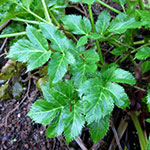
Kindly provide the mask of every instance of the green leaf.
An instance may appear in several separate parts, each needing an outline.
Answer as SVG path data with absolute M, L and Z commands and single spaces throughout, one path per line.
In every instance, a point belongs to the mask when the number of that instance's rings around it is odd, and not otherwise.
M 46 39 L 42 36 L 40 32 L 37 31 L 37 29 L 29 25 L 28 25 L 26 29 L 27 35 L 30 40 L 32 43 L 32 44 L 36 45 L 34 46 L 38 48 L 36 49 L 42 49 L 43 50 L 48 49 L 48 43 Z
M 114 107 L 114 102 L 118 107 L 123 108 L 128 107 L 129 105 L 129 101 L 128 97 L 123 88 L 119 85 L 106 80 L 101 76 L 85 81 L 79 89 L 80 96 L 81 95 L 83 95 L 83 101 L 86 108 L 86 118 L 88 123 L 90 123 L 94 121 L 97 121 L 102 118 L 111 113 Z
M 115 69 L 116 70 L 112 73 L 111 80 L 111 81 L 119 83 L 122 83 L 131 84 L 131 85 L 136 83 L 136 81 L 132 74 L 129 72 L 119 68 Z
M 89 63 L 95 63 L 99 61 L 99 57 L 98 53 L 93 50 L 94 49 L 90 49 L 86 51 L 84 55 L 85 61 Z
M 80 133 L 85 122 L 84 114 L 84 110 L 85 110 L 84 106 L 79 100 L 79 98 L 76 91 L 75 91 L 73 86 L 71 82 L 58 82 L 55 86 L 50 88 L 49 83 L 47 83 L 41 87 L 45 98 L 47 99 L 45 100 L 38 100 L 32 105 L 31 109 L 27 115 L 37 123 L 40 123 L 44 125 L 51 123 L 49 127 L 47 129 L 47 137 L 51 138 L 57 136 L 59 136 L 64 130 L 65 137 L 68 143 L 78 136 Z
M 111 66 L 109 69 L 109 66 L 105 66 L 108 67 L 108 68 L 103 67 L 101 71 L 102 74 L 101 75 L 103 78 L 103 80 L 108 81 L 116 82 L 119 83 L 134 84 L 136 83 L 136 81 L 133 75 L 129 72 L 119 68 L 116 68 L 119 66 Z
M 86 79 L 86 74 L 90 72 L 94 73 L 96 71 L 97 67 L 97 65 L 93 63 L 90 64 L 89 62 L 89 64 L 83 61 L 84 60 L 80 60 L 76 62 L 76 63 L 72 68 L 71 72 L 73 76 L 72 79 L 73 82 L 74 80 L 74 84 L 77 86 L 83 85 L 82 84 L 85 80 L 86 82 L 87 77 Z
M 116 48 L 111 51 L 111 55 L 112 54 L 116 56 L 119 56 L 123 54 L 126 50 L 126 47 L 122 46 L 117 48 Z
M 83 45 L 87 44 L 88 40 L 87 36 L 83 36 L 78 40 L 77 45 L 77 47 L 83 46 Z
M 105 116 L 107 117 L 102 118 L 96 122 L 97 121 L 95 121 L 88 125 L 90 129 L 90 134 L 92 139 L 95 144 L 105 136 L 109 128 L 109 119 L 110 121 L 109 116 Z
M 83 109 L 84 111 L 84 107 L 82 103 L 81 104 L 79 100 L 75 105 L 73 105 L 71 110 L 69 109 L 65 109 L 63 124 L 65 124 L 64 130 L 64 134 L 67 142 L 69 145 L 69 141 L 70 142 L 74 139 L 78 137 L 81 132 L 83 125 L 84 127 L 85 119 L 83 115 L 84 113 Z
M 29 8 L 33 0 L 21 0 L 23 5 L 28 8 Z
M 57 112 L 61 112 L 64 107 L 63 105 L 56 105 L 53 103 L 48 102 L 45 100 L 37 100 L 32 106 L 28 114 L 26 115 L 28 116 L 37 123 L 42 123 L 40 124 L 46 125 L 50 123 L 56 115 Z
M 55 104 L 59 104 L 59 103 L 63 105 L 71 104 L 72 99 L 75 99 L 74 95 L 75 96 L 76 96 L 74 90 L 74 88 L 71 82 L 68 83 L 68 84 L 64 82 L 60 82 L 55 86 L 52 88 L 51 89 L 48 81 L 46 84 L 45 84 L 41 87 L 42 89 L 43 94 L 47 101 Z
M 61 135 L 64 129 L 64 124 L 62 123 L 63 117 L 63 113 L 61 112 L 58 114 L 57 114 L 55 119 L 46 130 L 46 134 L 47 138 L 53 138 L 58 136 Z
M 112 20 L 108 29 L 109 32 L 113 32 L 119 34 L 126 32 L 127 29 L 134 29 L 139 27 L 143 24 L 141 22 L 135 21 L 137 20 L 133 17 L 129 17 L 128 15 L 121 13 L 116 17 L 116 18 Z
M 144 60 L 148 58 L 149 56 L 150 58 L 150 47 L 144 46 L 142 48 L 141 47 L 137 53 L 136 52 L 135 58 L 139 59 L 140 60 Z
M 21 10 L 23 11 L 14 11 L 8 12 L 6 16 L 0 21 L 0 25 L 1 25 L 5 22 L 17 16 L 21 16 L 27 14 L 28 12 Z
M 150 69 L 150 61 L 146 61 L 141 64 L 142 72 L 143 74 L 149 71 Z
M 96 71 L 97 67 L 97 65 L 95 63 L 99 61 L 99 57 L 97 53 L 94 50 L 90 49 L 91 50 L 87 50 L 84 55 L 84 60 L 81 59 L 79 60 L 72 66 L 71 70 L 72 76 L 73 74 L 72 81 L 74 81 L 75 85 L 78 86 L 79 86 L 87 79 L 86 76 L 87 73 L 94 73 Z
M 125 109 L 123 108 L 129 107 L 130 101 L 129 103 L 129 99 L 125 91 L 122 86 L 119 85 L 114 83 L 108 83 L 107 87 L 108 85 L 107 89 L 109 93 L 112 97 L 114 101 L 115 105 L 116 105 L 120 108 Z
M 75 60 L 74 59 L 73 55 L 70 53 L 69 52 L 65 54 L 61 54 L 57 52 L 53 54 L 52 59 L 49 63 L 48 68 L 48 73 L 51 79 L 53 79 L 53 83 L 55 83 L 59 81 L 60 81 L 67 71 L 68 65 L 74 63 Z
M 113 100 L 111 96 L 108 92 L 108 91 L 104 89 L 104 86 L 107 86 L 106 84 L 104 85 L 102 79 L 98 78 L 93 78 L 95 79 L 90 79 L 84 82 L 80 88 L 79 87 L 79 91 L 80 95 L 84 94 L 83 99 L 83 101 L 85 106 L 86 114 L 86 119 L 88 123 L 90 123 L 94 121 L 97 121 L 107 115 L 111 113 L 114 107 Z
M 61 19 L 62 21 L 69 29 L 71 31 L 75 34 L 86 35 L 91 31 L 91 24 L 88 18 L 83 17 L 83 19 L 81 16 L 73 15 L 68 15 L 66 16 Z
M 51 51 L 48 51 L 48 44 L 46 40 L 36 29 L 30 26 L 28 26 L 27 29 L 27 36 L 29 37 L 30 41 L 22 39 L 15 43 L 10 49 L 10 51 L 8 55 L 6 56 L 8 57 L 24 63 L 27 62 L 27 72 L 39 67 L 46 63 L 50 57 L 51 53 Z
M 23 25 L 19 24 L 12 24 L 6 27 L 2 30 L 1 34 L 9 34 L 17 32 L 20 32 L 25 30 Z
M 98 40 L 96 39 L 105 38 L 103 36 L 98 33 L 90 33 L 87 37 L 93 40 Z
M 51 25 L 47 24 L 40 24 L 40 27 L 45 38 L 49 39 L 51 42 L 51 47 L 55 50 L 59 52 L 62 52 L 63 53 L 69 49 L 72 48 L 72 41 L 67 39 L 66 36 L 65 36 L 55 27 Z
M 113 1 L 118 3 L 122 6 L 126 4 L 129 0 L 113 0 Z
M 108 12 L 108 11 L 105 10 L 103 11 L 99 14 L 98 19 L 96 22 L 96 26 L 94 27 L 96 27 L 96 31 L 101 34 L 103 34 L 107 29 L 110 23 L 111 16 L 110 15 Z

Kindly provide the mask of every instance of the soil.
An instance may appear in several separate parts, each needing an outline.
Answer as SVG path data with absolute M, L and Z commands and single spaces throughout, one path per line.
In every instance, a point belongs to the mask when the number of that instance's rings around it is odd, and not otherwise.
M 23 94 L 20 98 L 16 99 L 12 98 L 4 101 L 0 101 L 0 150 L 81 150 L 79 146 L 75 141 L 71 142 L 69 146 L 67 144 L 63 135 L 53 139 L 46 139 L 46 127 L 39 124 L 34 123 L 30 118 L 26 116 L 29 111 L 31 106 L 37 99 L 37 98 L 41 96 L 41 92 L 38 91 L 36 87 L 35 81 L 33 78 L 29 78 L 24 84 Z M 115 107 L 112 117 L 112 121 L 116 130 L 119 126 L 122 118 L 127 118 L 123 120 L 127 123 L 127 127 L 122 138 L 120 142 L 123 149 L 128 148 L 128 150 L 140 150 L 137 133 L 133 124 L 131 120 L 127 114 L 121 110 Z M 110 126 L 110 129 L 106 136 L 95 145 L 94 145 L 90 137 L 89 133 L 88 128 L 84 127 L 80 137 L 85 145 L 89 150 L 108 150 L 112 140 L 114 136 L 114 134 L 112 130 L 112 126 Z M 111 57 L 106 50 L 110 49 L 112 48 L 106 44 L 108 43 L 102 43 L 101 47 L 108 61 L 112 62 Z M 107 9 L 98 4 L 92 6 L 93 14 L 94 12 L 95 20 L 100 11 Z M 0 69 L 4 66 L 7 61 L 4 57 L 0 57 Z M 115 3 L 111 3 L 111 6 L 121 11 L 121 7 Z M 74 12 L 77 14 L 74 9 L 68 9 L 65 11 L 69 14 Z M 109 10 L 112 16 L 115 16 L 116 14 Z M 26 77 L 22 76 L 22 80 L 28 78 L 29 74 Z M 0 40 L 0 46 L 2 42 L 3 44 L 3 40 Z M 7 43 L 5 47 L 8 47 L 8 43 Z M 119 148 L 116 146 L 116 150 Z M 3 53 L 5 52 L 1 52 L 1 54 Z

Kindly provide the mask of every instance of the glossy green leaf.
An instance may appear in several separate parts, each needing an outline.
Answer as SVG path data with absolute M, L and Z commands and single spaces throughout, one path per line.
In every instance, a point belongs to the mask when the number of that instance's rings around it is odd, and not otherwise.
M 71 49 L 73 46 L 72 41 L 66 38 L 66 36 L 65 36 L 55 27 L 51 25 L 47 24 L 41 24 L 40 27 L 45 38 L 49 39 L 51 42 L 51 47 L 55 50 L 59 52 L 62 52 L 63 53 L 69 49 Z
M 129 99 L 125 91 L 122 86 L 119 85 L 114 83 L 108 83 L 107 88 L 108 91 L 112 97 L 114 101 L 115 105 L 116 105 L 120 108 L 125 109 L 123 108 L 129 107 L 130 101 L 129 103 Z
M 141 48 L 140 48 L 138 52 L 136 53 L 135 58 L 136 58 L 140 60 L 144 60 L 148 58 L 149 56 L 150 58 L 150 47 L 145 46 Z
M 113 71 L 115 72 L 112 72 L 111 81 L 119 83 L 134 84 L 136 83 L 136 81 L 132 74 L 129 72 L 119 68 L 117 68 Z
M 55 119 L 46 130 L 46 134 L 47 138 L 53 138 L 58 136 L 61 135 L 64 129 L 64 124 L 62 123 L 63 117 L 63 113 L 61 112 L 58 114 L 57 114 Z
M 88 40 L 87 36 L 83 36 L 78 40 L 77 45 L 77 47 L 83 46 L 83 45 L 87 44 Z
M 53 83 L 57 83 L 56 82 L 60 81 L 67 71 L 68 65 L 74 63 L 75 60 L 74 59 L 73 55 L 70 53 L 69 52 L 65 54 L 61 54 L 57 52 L 58 53 L 54 53 L 52 57 L 52 59 L 49 63 L 48 68 L 48 73 L 51 79 L 53 79 Z
M 136 20 L 134 17 L 129 17 L 128 15 L 121 13 L 116 17 L 116 18 L 112 20 L 108 29 L 109 32 L 111 32 L 119 34 L 126 32 L 127 29 L 134 29 L 139 27 L 142 26 L 142 23 L 137 21 Z
M 74 106 L 72 106 L 71 110 L 69 109 L 65 109 L 64 117 L 63 122 L 63 124 L 65 124 L 64 130 L 64 134 L 67 142 L 69 145 L 69 141 L 70 142 L 74 139 L 78 137 L 81 132 L 83 125 L 84 127 L 85 120 L 84 115 L 83 117 L 84 111 L 83 112 L 84 108 L 83 104 L 78 101 Z
M 65 137 L 68 143 L 70 142 L 80 134 L 85 122 L 84 113 L 84 106 L 79 100 L 79 98 L 76 93 L 73 87 L 71 82 L 67 83 L 68 82 L 60 82 L 50 89 L 50 87 L 48 83 L 42 86 L 42 90 L 44 93 L 44 97 L 48 100 L 38 100 L 32 105 L 31 109 L 27 115 L 37 123 L 42 123 L 40 124 L 46 125 L 50 123 L 49 127 L 47 129 L 47 137 L 50 138 L 58 136 L 64 131 Z
M 13 45 L 10 49 L 10 51 L 8 55 L 6 56 L 8 57 L 24 63 L 27 62 L 27 71 L 30 71 L 41 66 L 47 62 L 50 57 L 51 53 L 51 51 L 48 51 L 48 43 L 44 37 L 34 28 L 30 26 L 28 26 L 27 29 L 27 36 L 29 37 L 30 41 L 23 39 L 20 40 Z
M 99 61 L 99 57 L 97 53 L 95 51 L 91 50 L 87 50 L 85 53 L 83 58 L 84 60 L 81 59 L 76 62 L 72 67 L 71 70 L 72 75 L 73 73 L 72 81 L 74 81 L 75 85 L 78 86 L 82 84 L 87 79 L 86 76 L 87 73 L 94 73 L 96 71 L 97 67 L 97 65 L 95 63 Z
M 83 84 L 79 89 L 80 95 L 83 95 L 83 101 L 86 108 L 86 118 L 89 123 L 94 122 L 92 121 L 97 121 L 105 116 L 110 114 L 112 111 L 114 107 L 114 102 L 118 107 L 123 108 L 128 107 L 129 105 L 129 100 L 127 95 L 124 90 L 120 85 L 110 82 L 110 78 L 109 80 L 106 80 L 102 75 L 99 77 L 95 77 L 97 78 L 90 79 L 84 82 Z
M 59 104 L 59 103 L 63 105 L 71 104 L 72 98 L 73 100 L 75 95 L 74 88 L 71 82 L 68 83 L 68 84 L 64 82 L 60 82 L 55 86 L 52 88 L 51 89 L 48 81 L 46 84 L 45 84 L 41 87 L 42 89 L 43 94 L 47 101 L 52 103 Z
M 37 123 L 42 123 L 40 124 L 46 125 L 50 123 L 54 118 L 56 116 L 57 112 L 61 112 L 64 107 L 63 105 L 56 105 L 53 103 L 51 103 L 45 100 L 37 100 L 32 106 L 28 114 L 26 115 L 28 116 Z
M 48 43 L 46 39 L 42 36 L 40 32 L 37 31 L 37 29 L 29 25 L 28 25 L 26 29 L 27 35 L 29 39 L 32 43 L 34 45 L 36 45 L 34 46 L 38 48 L 36 49 L 40 49 L 44 50 L 48 49 Z
M 96 31 L 101 34 L 103 34 L 107 29 L 110 23 L 111 16 L 110 15 L 108 12 L 108 11 L 105 10 L 100 13 L 96 22 Z
M 86 51 L 84 55 L 85 61 L 89 63 L 95 63 L 99 61 L 99 56 L 97 52 L 92 49 L 90 49 Z
M 102 68 L 101 73 L 102 78 L 103 76 L 103 80 L 107 81 L 111 81 L 119 83 L 134 84 L 136 83 L 136 81 L 133 75 L 129 72 L 122 69 L 118 68 L 118 66 L 112 66 L 108 68 Z
M 142 72 L 143 74 L 149 71 L 150 69 L 150 61 L 146 61 L 141 64 Z
M 109 116 L 107 116 L 105 117 L 100 119 L 100 120 L 92 122 L 92 123 L 88 125 L 90 129 L 90 132 L 91 138 L 95 144 L 105 136 L 109 128 L 109 120 L 110 122 Z
M 97 121 L 109 114 L 111 113 L 114 107 L 114 102 L 112 96 L 110 94 L 105 88 L 107 89 L 107 84 L 104 85 L 102 79 L 98 78 L 93 78 L 95 79 L 90 79 L 84 82 L 80 88 L 79 89 L 79 93 L 84 95 L 83 98 L 83 102 L 85 106 L 86 114 L 86 119 L 88 123 L 90 123 L 94 121 Z
M 91 31 L 91 24 L 89 19 L 84 17 L 82 19 L 82 16 L 72 15 L 68 15 L 66 16 L 65 16 L 61 19 L 62 21 L 69 29 L 71 31 L 75 34 L 86 35 Z

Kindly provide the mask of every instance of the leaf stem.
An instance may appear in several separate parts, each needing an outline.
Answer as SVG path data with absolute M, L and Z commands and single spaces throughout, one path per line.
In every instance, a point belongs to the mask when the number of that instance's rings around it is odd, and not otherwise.
M 139 41 L 133 42 L 133 45 L 137 45 L 144 44 L 144 40 Z
M 17 36 L 26 35 L 26 32 L 24 31 L 22 32 L 14 33 L 8 34 L 0 35 L 0 39 L 3 38 L 13 37 Z
M 144 136 L 144 134 L 138 119 L 136 112 L 132 113 L 130 115 L 135 126 L 136 130 L 137 130 L 139 139 L 141 150 L 146 150 L 147 144 L 146 140 Z
M 100 0 L 96 0 L 97 2 L 109 9 L 118 14 L 121 13 L 120 11 L 108 5 L 107 4 Z
M 96 30 L 95 26 L 92 12 L 91 5 L 88 5 L 89 13 L 92 26 L 93 31 L 95 34 Z M 102 52 L 100 47 L 99 42 L 98 40 L 95 40 L 98 52 L 99 52 L 100 62 L 103 64 L 105 64 L 105 62 L 103 58 Z
M 53 24 L 51 22 L 47 22 L 47 21 L 36 14 L 29 9 L 26 8 L 19 3 L 16 3 L 16 4 L 26 11 L 31 14 L 35 17 L 43 22 L 50 24 Z
M 45 0 L 41 0 L 42 3 L 44 8 L 45 16 L 46 17 L 48 22 L 51 23 L 51 19 L 46 5 Z
M 0 35 L 0 40 L 2 38 L 6 38 L 19 36 L 26 35 L 26 31 L 22 31 L 24 32 L 13 33 L 9 34 L 4 34 Z M 40 30 L 36 30 L 40 32 L 42 31 Z
M 41 22 L 38 21 L 28 20 L 20 18 L 14 18 L 11 20 L 18 21 L 26 23 L 36 24 L 40 24 Z
M 144 10 L 144 5 L 143 0 L 137 0 L 139 1 L 139 5 L 141 10 Z
M 51 11 L 50 9 L 49 12 L 49 13 L 52 19 L 57 26 L 60 26 L 59 22 L 58 22 Z

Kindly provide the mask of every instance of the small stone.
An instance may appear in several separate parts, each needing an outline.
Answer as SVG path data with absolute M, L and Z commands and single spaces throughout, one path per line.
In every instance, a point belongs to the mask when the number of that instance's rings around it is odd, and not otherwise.
M 21 114 L 16 115 L 18 116 L 19 119 L 21 116 Z
M 28 144 L 24 144 L 24 147 L 28 149 L 29 148 Z
M 40 131 L 41 136 L 43 133 L 43 131 Z

